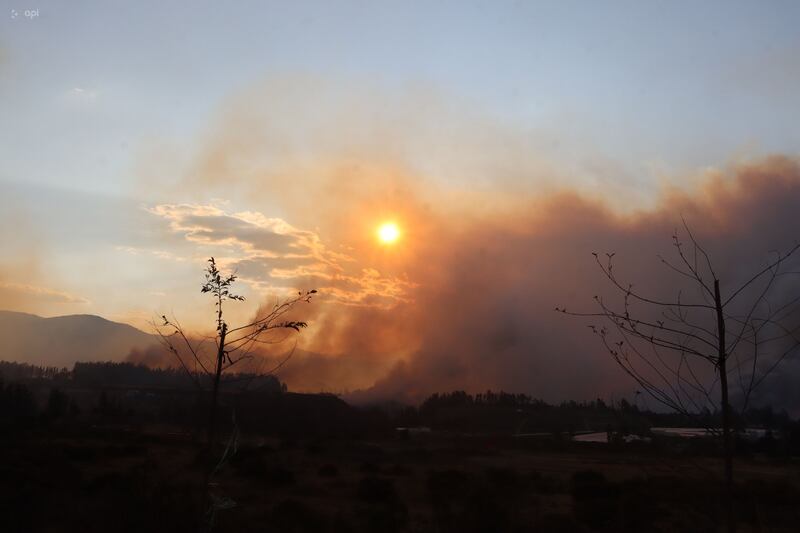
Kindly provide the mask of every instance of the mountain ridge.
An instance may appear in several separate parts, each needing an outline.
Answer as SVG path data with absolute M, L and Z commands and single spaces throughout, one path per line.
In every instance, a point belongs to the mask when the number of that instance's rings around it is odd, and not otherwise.
M 0 338 L 5 339 L 0 345 L 0 359 L 10 361 L 47 366 L 70 367 L 77 361 L 93 362 L 98 361 L 124 361 L 133 349 L 143 350 L 158 343 L 157 337 L 128 324 L 112 321 L 98 315 L 82 314 L 45 317 L 29 313 L 6 310 L 0 310 Z

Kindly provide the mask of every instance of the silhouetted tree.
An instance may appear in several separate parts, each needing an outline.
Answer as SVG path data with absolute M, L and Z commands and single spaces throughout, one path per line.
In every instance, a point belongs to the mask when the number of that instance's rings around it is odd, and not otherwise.
M 4 426 L 17 427 L 29 426 L 34 422 L 38 409 L 33 395 L 29 388 L 23 383 L 14 383 L 4 384 L 0 378 L 0 429 Z
M 66 415 L 70 406 L 70 398 L 63 392 L 57 388 L 52 388 L 49 394 L 44 414 L 49 419 L 53 420 L 58 419 Z
M 223 275 L 217 267 L 215 259 L 210 257 L 205 273 L 205 281 L 201 287 L 201 292 L 212 296 L 214 300 L 216 333 L 213 337 L 215 349 L 210 354 L 204 349 L 210 337 L 194 342 L 176 319 L 170 319 L 163 315 L 161 324 L 152 323 L 163 344 L 176 358 L 180 365 L 201 391 L 207 387 L 210 392 L 207 433 L 207 450 L 210 461 L 204 477 L 203 488 L 208 505 L 206 516 L 206 525 L 208 532 L 213 529 L 218 511 L 235 506 L 233 500 L 212 490 L 212 478 L 237 450 L 238 436 L 235 413 L 231 413 L 234 429 L 220 458 L 214 460 L 213 449 L 216 442 L 217 415 L 222 374 L 253 358 L 253 351 L 261 345 L 279 343 L 286 340 L 286 336 L 275 338 L 268 334 L 278 331 L 298 332 L 308 326 L 305 321 L 285 320 L 286 316 L 297 304 L 310 301 L 316 290 L 300 292 L 296 296 L 277 303 L 267 311 L 259 310 L 255 319 L 243 325 L 232 327 L 225 321 L 224 306 L 228 301 L 244 301 L 244 297 L 232 292 L 232 286 L 237 278 L 236 274 Z M 272 374 L 290 359 L 293 353 L 293 348 L 277 365 L 262 374 Z
M 215 350 L 210 354 L 204 349 L 209 338 L 193 341 L 177 320 L 162 315 L 162 323 L 154 326 L 164 345 L 176 358 L 181 366 L 200 389 L 209 388 L 211 398 L 208 416 L 207 442 L 210 449 L 216 438 L 216 422 L 221 376 L 243 362 L 252 359 L 254 350 L 261 345 L 283 342 L 287 337 L 273 338 L 269 334 L 278 330 L 298 332 L 307 326 L 307 322 L 283 319 L 298 303 L 310 301 L 316 290 L 298 292 L 296 296 L 275 304 L 271 309 L 259 312 L 253 321 L 231 328 L 224 318 L 224 304 L 229 301 L 244 301 L 244 297 L 232 292 L 231 287 L 238 277 L 234 274 L 223 276 L 212 257 L 208 261 L 201 292 L 214 298 L 216 334 L 214 338 Z M 258 374 L 268 375 L 273 373 L 286 363 L 293 354 L 293 349 L 273 368 Z
M 686 282 L 672 300 L 646 294 L 619 279 L 614 269 L 613 253 L 607 254 L 604 261 L 594 252 L 597 265 L 621 298 L 613 303 L 599 295 L 594 298 L 600 310 L 596 312 L 571 312 L 561 308 L 555 309 L 571 316 L 604 318 L 606 323 L 589 326 L 622 369 L 636 381 L 641 388 L 660 403 L 678 412 L 693 416 L 709 409 L 721 413 L 726 489 L 730 495 L 733 481 L 733 433 L 734 408 L 731 402 L 731 381 L 738 381 L 741 404 L 737 412 L 744 413 L 754 390 L 778 364 L 800 347 L 800 324 L 798 318 L 798 303 L 800 299 L 795 286 L 776 288 L 778 281 L 800 272 L 786 268 L 800 247 L 796 245 L 783 253 L 779 252 L 761 268 L 738 284 L 723 286 L 709 254 L 698 242 L 684 220 L 684 230 L 691 242 L 689 251 L 675 230 L 672 242 L 678 256 L 674 262 L 659 257 L 664 266 Z

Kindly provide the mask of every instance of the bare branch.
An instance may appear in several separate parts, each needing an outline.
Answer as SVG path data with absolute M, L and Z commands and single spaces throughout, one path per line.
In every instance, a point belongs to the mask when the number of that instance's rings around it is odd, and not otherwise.
M 764 268 L 753 276 L 730 295 L 723 304 L 724 308 L 748 287 L 762 276 L 780 265 L 794 254 L 800 248 L 800 244 L 798 244 L 793 247 L 784 255 L 779 255 L 778 259 Z

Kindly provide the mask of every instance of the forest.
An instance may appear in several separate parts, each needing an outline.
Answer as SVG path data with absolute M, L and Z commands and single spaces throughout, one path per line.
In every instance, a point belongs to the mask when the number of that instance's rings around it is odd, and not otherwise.
M 356 407 L 331 394 L 293 394 L 275 377 L 227 376 L 222 388 L 221 437 L 227 444 L 210 480 L 211 494 L 220 505 L 208 516 L 202 479 L 205 471 L 204 433 L 208 401 L 179 369 L 153 369 L 128 363 L 78 363 L 70 370 L 3 362 L 0 386 L 0 448 L 4 456 L 0 505 L 16 531 L 106 531 L 112 523 L 117 531 L 199 531 L 212 525 L 215 531 L 261 530 L 278 531 L 632 531 L 654 530 L 715 531 L 725 511 L 713 473 L 719 453 L 719 441 L 708 438 L 687 439 L 653 432 L 651 428 L 697 425 L 679 414 L 647 410 L 628 400 L 549 403 L 521 394 L 488 391 L 475 394 L 458 391 L 434 394 L 417 406 L 394 403 Z M 794 459 L 800 455 L 800 423 L 782 412 L 767 407 L 750 410 L 737 424 L 764 429 L 759 439 L 736 439 L 736 459 L 741 478 L 737 485 L 738 524 L 746 530 L 790 531 L 796 517 L 797 485 L 786 480 L 786 472 L 800 474 Z M 590 432 L 607 433 L 606 442 L 581 442 L 573 437 Z M 704 424 L 717 424 L 719 413 L 706 413 Z

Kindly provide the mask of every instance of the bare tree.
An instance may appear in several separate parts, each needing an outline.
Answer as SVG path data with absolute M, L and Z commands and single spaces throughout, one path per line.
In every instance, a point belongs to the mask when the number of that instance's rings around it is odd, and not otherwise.
M 271 334 L 282 332 L 293 333 L 307 327 L 307 322 L 285 319 L 286 315 L 300 303 L 308 303 L 317 290 L 298 292 L 296 296 L 278 302 L 270 309 L 260 311 L 252 321 L 232 328 L 224 318 L 224 305 L 230 301 L 244 301 L 244 297 L 230 291 L 237 278 L 236 274 L 224 276 L 217 267 L 215 260 L 212 256 L 208 261 L 201 292 L 210 294 L 214 298 L 216 334 L 212 337 L 193 336 L 186 332 L 177 319 L 162 315 L 162 322 L 154 326 L 165 348 L 174 355 L 180 365 L 200 390 L 208 390 L 210 394 L 209 416 L 207 430 L 207 444 L 210 450 L 216 439 L 216 425 L 221 378 L 223 374 L 254 358 L 254 351 L 264 345 L 284 342 L 288 336 Z M 271 375 L 288 361 L 293 353 L 293 349 L 271 368 L 255 372 L 260 375 Z M 213 351 L 209 349 L 211 339 L 214 343 Z
M 603 319 L 601 323 L 589 325 L 615 361 L 649 395 L 668 408 L 691 417 L 708 411 L 721 414 L 721 433 L 712 425 L 711 430 L 721 434 L 724 451 L 725 485 L 729 495 L 733 484 L 733 451 L 734 414 L 746 412 L 753 392 L 782 361 L 800 347 L 799 293 L 797 284 L 786 277 L 800 274 L 790 268 L 800 245 L 795 245 L 783 253 L 777 252 L 764 265 L 735 285 L 722 284 L 709 254 L 698 242 L 684 220 L 683 226 L 689 241 L 688 247 L 680 238 L 677 230 L 672 236 L 676 257 L 671 261 L 659 256 L 663 266 L 682 280 L 673 297 L 668 299 L 646 294 L 620 279 L 614 269 L 614 253 L 605 254 L 604 259 L 594 252 L 595 261 L 618 298 L 593 296 L 600 310 L 593 312 L 574 312 L 561 308 L 555 310 L 573 316 Z M 732 390 L 736 392 L 737 406 L 732 405 Z

